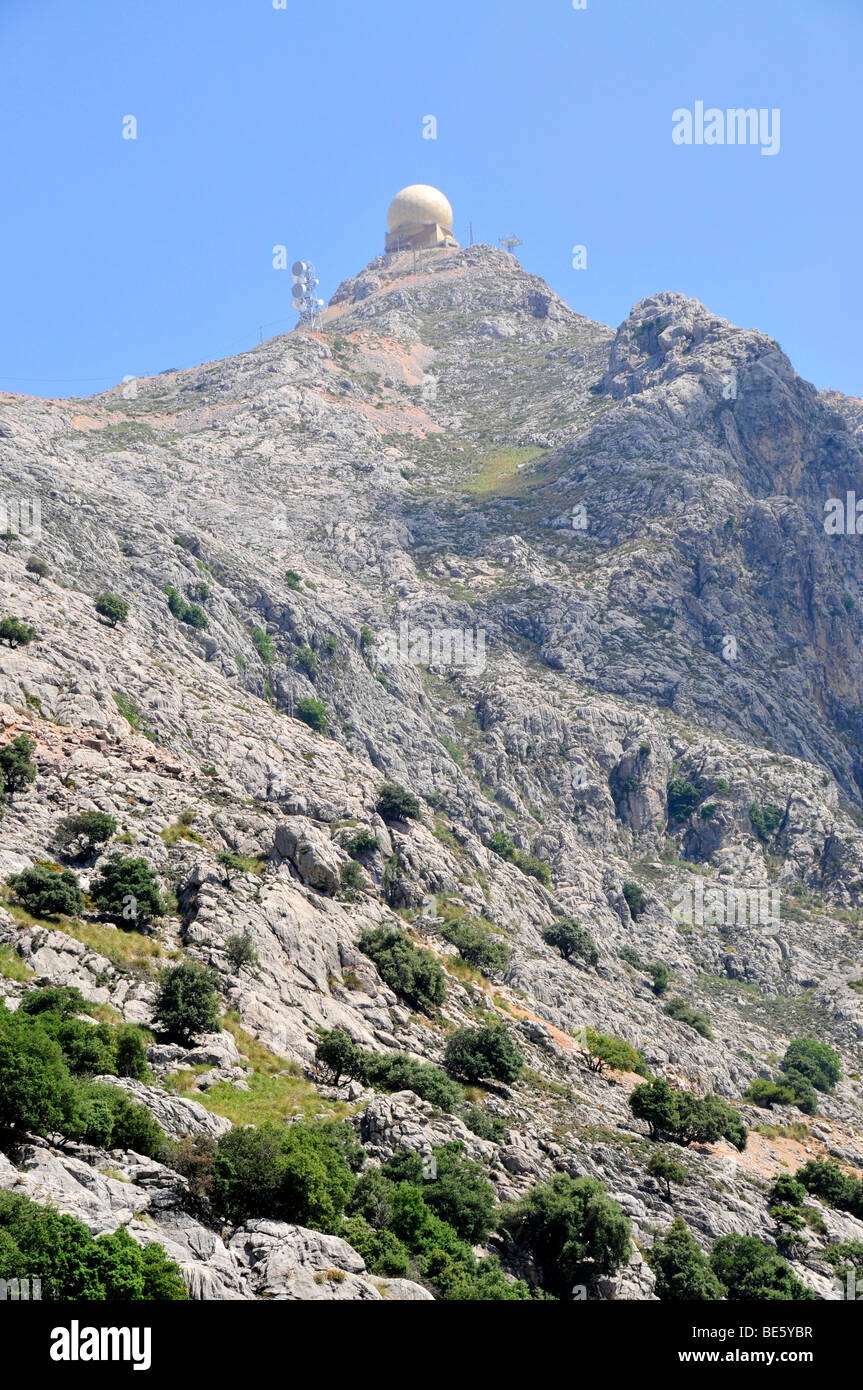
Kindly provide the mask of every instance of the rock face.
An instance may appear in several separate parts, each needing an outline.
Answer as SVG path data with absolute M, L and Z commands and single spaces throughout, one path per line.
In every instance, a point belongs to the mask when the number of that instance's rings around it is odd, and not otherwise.
M 678 1212 L 704 1247 L 730 1231 L 777 1239 L 765 1196 L 772 1177 L 818 1155 L 861 1168 L 863 824 L 863 562 L 854 524 L 824 528 L 849 491 L 863 497 L 863 404 L 803 382 L 776 343 L 672 292 L 642 300 L 616 332 L 578 315 L 504 251 L 479 246 L 430 252 L 419 275 L 410 256 L 379 258 L 337 290 L 318 333 L 292 332 L 237 357 L 130 383 L 83 402 L 0 396 L 0 464 L 4 497 L 40 502 L 42 533 L 0 547 L 0 611 L 33 625 L 37 641 L 0 648 L 0 744 L 24 733 L 36 742 L 37 781 L 8 799 L 0 826 L 0 880 L 37 860 L 56 860 L 58 820 L 83 809 L 115 816 L 121 850 L 146 857 L 173 896 L 172 914 L 139 933 L 96 920 L 40 922 L 0 897 L 0 993 L 11 1008 L 34 983 L 74 985 L 97 1008 L 150 1025 L 158 970 L 185 955 L 216 971 L 230 1028 L 188 1050 L 158 1039 L 149 1055 L 155 1083 L 115 1082 L 148 1105 L 168 1133 L 218 1137 L 265 1066 L 320 1095 L 321 1110 L 346 1101 L 369 1162 L 458 1140 L 507 1200 L 559 1172 L 600 1178 L 624 1209 L 642 1251 Z M 337 1239 L 266 1220 L 220 1235 L 193 1216 L 178 1175 L 129 1155 L 60 1154 L 36 1142 L 2 1181 L 83 1216 L 94 1230 L 124 1222 L 137 1240 L 163 1239 L 197 1297 L 423 1298 L 418 1284 L 368 1275 L 359 1255 Z M 721 1145 L 692 1151 L 673 1208 L 645 1169 L 649 1148 L 626 1103 L 635 1078 L 588 1071 L 578 1039 L 586 1026 L 627 1040 L 672 1084 L 738 1101 L 755 1076 L 771 1076 L 791 1037 L 816 1035 L 840 1052 L 844 1076 L 817 1120 L 742 1107 L 749 1123 L 775 1126 L 737 1155 Z M 478 1008 L 498 1015 L 525 1056 L 528 1072 L 513 1086 L 485 1092 L 484 1107 L 506 1132 L 488 1140 L 414 1096 L 328 1088 L 313 1059 L 320 1029 L 343 1028 L 359 1046 L 440 1063 L 448 1029 L 476 1020 Z M 447 970 L 447 997 L 440 1019 L 407 1008 L 357 946 L 366 927 L 405 927 Z M 833 1295 L 826 1243 L 863 1238 L 862 1223 L 828 1213 L 795 1247 L 795 1269 L 823 1298 Z M 508 964 L 488 976 L 461 968 L 443 929 L 465 919 L 509 946 Z M 541 936 L 557 916 L 576 916 L 598 942 L 595 966 L 565 961 Z M 665 964 L 674 994 L 709 1016 L 711 1038 L 667 1014 L 646 967 Z M 602 1298 L 653 1298 L 650 1267 L 636 1261 L 597 1289 Z M 384 780 L 419 798 L 419 818 L 384 821 L 377 807 Z M 113 629 L 96 615 L 93 598 L 106 589 L 130 601 L 129 621 Z M 202 610 L 205 628 L 180 620 L 165 588 Z M 257 963 L 235 964 L 231 941 L 248 938 Z M 105 855 L 73 865 L 87 890 Z M 52 569 L 38 585 L 25 567 L 34 552 Z

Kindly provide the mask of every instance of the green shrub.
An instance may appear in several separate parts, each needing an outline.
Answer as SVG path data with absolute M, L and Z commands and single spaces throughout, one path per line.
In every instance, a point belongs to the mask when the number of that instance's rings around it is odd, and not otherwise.
M 766 844 L 772 837 L 783 817 L 783 810 L 772 803 L 761 806 L 753 802 L 749 810 L 749 818 L 753 829 L 759 840 Z
M 668 988 L 670 984 L 670 974 L 668 968 L 663 962 L 658 961 L 650 964 L 647 968 L 652 980 L 652 986 L 654 993 L 658 996 L 662 995 Z
M 147 861 L 141 857 L 128 857 L 117 851 L 110 856 L 91 886 L 90 897 L 103 916 L 118 925 L 142 926 L 155 917 L 164 915 L 166 907 L 160 893 L 157 880 Z
M 755 1078 L 744 1093 L 744 1099 L 760 1108 L 771 1109 L 774 1105 L 787 1106 L 795 1104 L 794 1094 L 790 1087 L 761 1078 Z
M 456 947 L 461 957 L 469 964 L 487 974 L 504 970 L 509 963 L 510 951 L 506 943 L 492 936 L 486 931 L 468 922 L 453 921 L 447 924 L 441 933 L 444 938 Z
M 303 697 L 298 700 L 295 711 L 296 717 L 320 734 L 326 735 L 329 727 L 329 715 L 324 705 L 317 699 L 310 697 Z
M 637 884 L 633 882 L 625 882 L 622 889 L 623 895 L 628 905 L 632 917 L 635 921 L 643 914 L 647 906 L 646 899 L 643 889 Z
M 593 937 L 575 918 L 563 918 L 542 930 L 543 940 L 549 945 L 559 950 L 564 959 L 570 961 L 574 959 L 581 961 L 590 966 L 595 966 L 599 959 L 598 947 Z
M 67 1133 L 72 1129 L 76 1113 L 76 1092 L 59 1044 L 31 1018 L 19 1011 L 13 1015 L 0 1001 L 0 1149 L 6 1149 L 2 1136 L 18 1138 L 27 1133 L 43 1136 L 53 1133 Z
M 255 626 L 252 630 L 252 642 L 260 658 L 265 665 L 271 664 L 275 660 L 276 652 L 272 638 L 260 627 Z
M 642 1054 L 622 1038 L 603 1034 L 591 1028 L 586 1028 L 587 1051 L 586 1056 L 589 1069 L 600 1074 L 607 1068 L 618 1071 L 646 1074 L 646 1065 Z
M 34 865 L 8 877 L 7 882 L 18 900 L 29 912 L 38 917 L 59 916 L 63 915 L 77 916 L 83 908 L 83 895 L 76 875 L 69 870 L 56 871 L 43 865 Z
M 418 819 L 421 814 L 421 804 L 416 796 L 392 782 L 385 782 L 380 791 L 376 804 L 376 810 L 385 821 Z
M 347 845 L 347 851 L 354 859 L 360 859 L 380 850 L 380 843 L 377 836 L 364 827 L 354 835 Z
M 0 640 L 5 641 L 11 648 L 27 645 L 36 639 L 38 634 L 35 628 L 12 616 L 8 616 L 0 620 Z
M 773 1248 L 765 1245 L 758 1238 L 733 1234 L 722 1237 L 714 1245 L 710 1258 L 710 1266 L 726 1290 L 726 1298 L 730 1301 L 807 1301 L 817 1298 L 794 1274 L 790 1267 Z
M 537 1186 L 505 1210 L 500 1228 L 512 1247 L 530 1254 L 536 1263 L 542 1287 L 562 1301 L 572 1300 L 574 1285 L 592 1287 L 600 1276 L 613 1275 L 630 1256 L 629 1224 L 617 1203 L 608 1196 L 602 1183 L 594 1179 L 557 1174 L 548 1183 Z
M 288 570 L 285 575 L 285 582 L 288 588 L 294 591 L 299 590 L 301 585 L 301 580 L 299 574 L 293 570 Z
M 11 798 L 36 779 L 37 769 L 31 758 L 37 745 L 25 734 L 20 734 L 9 743 L 0 748 L 0 783 L 7 796 Z
M 434 1176 L 424 1179 L 422 1158 L 414 1150 L 404 1149 L 383 1165 L 383 1175 L 396 1183 L 406 1182 L 420 1188 L 425 1205 L 455 1231 L 459 1238 L 471 1244 L 483 1244 L 494 1226 L 497 1203 L 494 1188 L 485 1175 L 481 1165 L 463 1157 L 461 1142 L 452 1142 L 433 1148 Z
M 184 1301 L 188 1297 L 179 1266 L 166 1256 L 163 1246 L 153 1243 L 142 1250 L 122 1227 L 110 1235 L 91 1236 L 84 1223 L 16 1194 L 0 1191 L 0 1279 L 10 1280 L 23 1275 L 41 1280 L 41 1297 L 50 1301 Z
M 509 1127 L 504 1119 L 475 1104 L 467 1104 L 460 1116 L 466 1126 L 481 1139 L 500 1144 L 505 1142 Z
M 781 1174 L 773 1183 L 768 1199 L 768 1206 L 772 1208 L 778 1206 L 800 1207 L 804 1204 L 807 1193 L 806 1187 L 788 1174 Z
M 781 1064 L 782 1070 L 790 1075 L 794 1073 L 801 1075 L 817 1090 L 831 1094 L 842 1075 L 840 1059 L 834 1050 L 825 1043 L 808 1037 L 794 1039 L 788 1047 Z
M 174 586 L 169 585 L 163 590 L 167 596 L 169 609 L 174 617 L 179 621 L 200 630 L 208 630 L 209 623 L 205 613 L 198 605 L 189 603 L 180 595 Z
M 858 1209 L 863 1208 L 863 1182 L 845 1175 L 834 1160 L 810 1160 L 795 1173 L 794 1178 L 812 1195 L 818 1197 L 831 1206 L 856 1213 Z
M 516 1081 L 521 1074 L 523 1059 L 502 1023 L 496 1021 L 478 1028 L 465 1027 L 456 1030 L 447 1041 L 444 1054 L 444 1067 L 451 1075 L 468 1083 L 474 1083 L 483 1078 L 510 1083 Z
M 353 897 L 364 890 L 367 886 L 367 880 L 359 863 L 350 858 L 347 862 L 340 864 L 340 887 L 349 897 Z
M 341 1146 L 326 1125 L 296 1122 L 286 1126 L 266 1125 L 260 1129 L 234 1128 L 217 1142 L 211 1196 L 215 1211 L 234 1225 L 256 1218 L 268 1218 L 335 1233 L 356 1183 Z
M 226 955 L 234 971 L 238 972 L 246 965 L 252 967 L 258 964 L 259 958 L 251 938 L 248 933 L 231 935 L 226 942 Z
M 339 1233 L 363 1258 L 369 1271 L 375 1275 L 391 1278 L 405 1278 L 410 1276 L 410 1253 L 392 1232 L 385 1229 L 375 1230 L 360 1216 L 345 1218 Z
M 86 858 L 114 836 L 117 830 L 117 823 L 113 816 L 99 811 L 89 811 L 73 814 L 61 820 L 54 834 L 54 840 L 60 851 L 78 858 Z
M 107 619 L 112 627 L 116 627 L 118 623 L 123 624 L 127 621 L 130 603 L 109 592 L 100 593 L 95 601 L 96 612 Z
M 651 1139 L 666 1138 L 683 1146 L 695 1143 L 713 1143 L 724 1137 L 741 1151 L 746 1147 L 747 1130 L 738 1113 L 722 1098 L 713 1094 L 700 1099 L 687 1091 L 674 1091 L 664 1079 L 657 1078 L 635 1087 L 628 1100 L 633 1116 L 648 1123 Z
M 313 649 L 307 645 L 298 648 L 295 658 L 295 664 L 310 680 L 314 681 L 318 674 L 318 664 L 317 657 Z
M 691 1027 L 703 1037 L 709 1040 L 713 1040 L 713 1033 L 709 1021 L 705 1015 L 695 1010 L 681 997 L 676 997 L 668 1002 L 665 1007 L 664 1012 L 674 1019 Z
M 514 862 L 517 851 L 514 842 L 507 833 L 499 831 L 493 833 L 488 840 L 488 848 L 500 857 L 509 862 Z
M 429 1009 L 443 1004 L 446 992 L 445 978 L 441 966 L 429 952 L 415 946 L 404 933 L 395 928 L 381 926 L 367 929 L 363 932 L 358 943 L 359 949 L 373 961 L 385 983 L 396 993 L 416 1008 Z
M 514 857 L 513 861 L 520 870 L 527 875 L 535 878 L 545 886 L 550 888 L 552 880 L 551 870 L 548 864 L 536 855 L 517 850 Z
M 684 778 L 676 777 L 667 783 L 667 799 L 668 819 L 670 823 L 679 823 L 687 820 L 697 805 L 701 797 L 701 791 L 696 785 Z
M 717 1301 L 723 1298 L 725 1291 L 706 1257 L 692 1236 L 682 1218 L 675 1217 L 669 1229 L 664 1236 L 656 1240 L 646 1257 L 656 1277 L 656 1293 L 662 1301 Z
M 50 569 L 46 562 L 37 556 L 30 556 L 27 560 L 25 566 L 26 571 L 34 575 L 38 584 L 41 584 L 42 579 L 46 577 L 50 574 Z
M 105 1149 L 129 1149 L 144 1156 L 155 1157 L 160 1155 L 165 1145 L 165 1135 L 145 1106 L 134 1102 L 118 1087 L 85 1081 L 77 1087 L 77 1113 L 73 1136 L 81 1142 Z
M 657 1149 L 648 1160 L 646 1171 L 652 1177 L 664 1185 L 666 1198 L 670 1203 L 672 1199 L 671 1183 L 682 1184 L 686 1181 L 687 1173 L 685 1167 L 661 1149 Z
M 185 961 L 175 966 L 167 967 L 160 974 L 153 1015 L 154 1022 L 160 1024 L 170 1039 L 187 1045 L 197 1034 L 218 1031 L 219 1019 L 215 986 L 216 978 L 214 972 L 191 961 Z
M 446 1112 L 453 1112 L 462 1098 L 460 1089 L 441 1069 L 429 1063 L 424 1063 L 407 1053 L 383 1053 L 363 1052 L 364 1078 L 368 1084 L 378 1089 L 390 1092 L 409 1090 Z

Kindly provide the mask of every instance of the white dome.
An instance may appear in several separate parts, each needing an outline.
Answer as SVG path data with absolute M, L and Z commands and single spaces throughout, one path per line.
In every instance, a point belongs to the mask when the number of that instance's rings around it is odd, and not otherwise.
M 443 193 L 428 185 L 416 184 L 402 189 L 393 199 L 389 207 L 387 218 L 388 233 L 393 233 L 403 227 L 436 224 L 448 232 L 452 232 L 453 214 L 451 205 Z

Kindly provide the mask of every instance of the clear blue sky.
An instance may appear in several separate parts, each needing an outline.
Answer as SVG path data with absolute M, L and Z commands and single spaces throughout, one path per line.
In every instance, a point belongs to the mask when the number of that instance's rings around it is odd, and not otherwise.
M 863 6 L 859 0 L 592 0 L 581 11 L 566 0 L 342 0 L 276 9 L 270 0 L 0 0 L 3 77 L 0 99 L 1 388 L 43 396 L 89 395 L 124 378 L 227 356 L 291 326 L 290 273 L 272 269 L 272 246 L 315 261 L 325 297 L 382 250 L 388 200 L 402 185 L 424 181 L 442 187 L 455 209 L 455 236 L 491 242 L 513 231 L 523 239 L 520 258 L 580 312 L 615 326 L 639 299 L 663 289 L 683 291 L 743 326 L 760 328 L 780 341 L 800 372 L 815 383 L 863 396 L 863 292 L 860 281 Z M 673 110 L 704 105 L 781 109 L 781 150 L 772 158 L 756 147 L 676 146 L 671 139 Z M 588 270 L 572 269 L 572 245 L 588 246 Z M 421 138 L 425 115 L 437 117 L 438 139 Z M 137 117 L 138 139 L 121 138 L 126 115 Z

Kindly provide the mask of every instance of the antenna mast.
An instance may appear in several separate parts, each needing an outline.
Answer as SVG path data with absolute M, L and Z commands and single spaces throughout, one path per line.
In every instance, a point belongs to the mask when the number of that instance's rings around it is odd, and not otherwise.
M 297 326 L 314 330 L 320 325 L 320 311 L 325 302 L 315 294 L 319 282 L 315 275 L 315 267 L 311 262 L 295 261 L 292 266 L 293 285 L 292 290 L 292 306 L 300 315 Z

